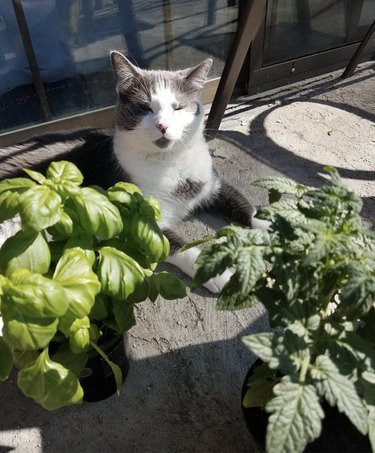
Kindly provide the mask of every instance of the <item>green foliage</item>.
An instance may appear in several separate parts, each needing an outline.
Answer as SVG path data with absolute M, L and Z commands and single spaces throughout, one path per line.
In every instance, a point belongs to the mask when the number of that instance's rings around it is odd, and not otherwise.
M 320 435 L 323 414 L 321 404 L 324 400 L 345 414 L 360 432 L 368 435 L 375 451 L 375 235 L 363 225 L 360 217 L 361 199 L 346 188 L 335 169 L 325 168 L 330 177 L 329 183 L 319 188 L 306 187 L 285 178 L 268 178 L 255 183 L 269 191 L 271 204 L 260 211 L 260 216 L 272 223 L 269 232 L 264 232 L 238 227 L 227 227 L 206 240 L 208 244 L 197 261 L 196 284 L 200 284 L 227 268 L 234 269 L 233 276 L 223 289 L 218 302 L 218 309 L 230 309 L 247 307 L 259 301 L 268 309 L 272 331 L 243 337 L 243 343 L 262 360 L 268 370 L 256 373 L 251 376 L 244 402 L 246 406 L 260 405 L 270 413 L 267 431 L 266 447 L 268 452 L 293 453 L 302 452 L 307 444 Z M 269 379 L 276 370 L 283 379 Z M 256 396 L 251 395 L 251 391 L 258 391 Z
M 186 289 L 179 279 L 165 272 L 158 274 L 154 272 L 156 265 L 165 259 L 169 252 L 169 244 L 156 223 L 161 214 L 158 202 L 150 198 L 144 198 L 138 188 L 132 184 L 118 183 L 107 191 L 97 187 L 81 187 L 83 176 L 73 164 L 64 161 L 51 163 L 45 176 L 32 170 L 25 170 L 29 177 L 4 180 L 0 182 L 0 222 L 19 214 L 23 229 L 5 241 L 0 252 L 0 314 L 4 324 L 0 337 L 0 380 L 7 379 L 14 365 L 18 370 L 18 385 L 24 393 L 49 410 L 82 402 L 83 394 L 78 377 L 87 360 L 87 352 L 93 349 L 105 359 L 113 370 L 119 390 L 122 382 L 120 369 L 102 352 L 100 344 L 114 335 L 120 335 L 135 325 L 134 304 L 149 298 L 154 301 L 159 294 L 168 299 L 184 297 Z

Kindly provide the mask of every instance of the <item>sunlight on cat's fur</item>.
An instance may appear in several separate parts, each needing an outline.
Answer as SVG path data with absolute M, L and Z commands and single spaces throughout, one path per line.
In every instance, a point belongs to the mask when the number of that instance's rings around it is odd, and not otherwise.
M 200 252 L 199 248 L 194 247 L 184 252 L 179 251 L 186 243 L 175 231 L 176 225 L 188 215 L 198 209 L 209 209 L 228 217 L 231 221 L 260 228 L 267 228 L 268 224 L 254 218 L 255 210 L 240 192 L 220 178 L 214 169 L 209 149 L 204 137 L 204 112 L 200 95 L 213 60 L 207 59 L 195 67 L 176 71 L 143 70 L 135 66 L 121 52 L 113 51 L 111 57 L 116 84 L 117 100 L 114 132 L 94 129 L 85 129 L 67 133 L 47 134 L 0 150 L 0 179 L 23 175 L 21 168 L 32 168 L 43 172 L 51 161 L 65 159 L 75 163 L 84 175 L 86 185 L 95 184 L 106 188 L 123 179 L 138 185 L 144 195 L 156 198 L 161 203 L 162 219 L 159 225 L 171 243 L 171 254 L 167 261 L 178 267 L 188 275 L 195 276 L 194 263 Z M 232 274 L 228 271 L 208 281 L 205 285 L 211 292 L 219 292 Z M 15 226 L 6 225 L 6 229 L 13 231 Z M 5 239 L 4 229 L 0 234 Z

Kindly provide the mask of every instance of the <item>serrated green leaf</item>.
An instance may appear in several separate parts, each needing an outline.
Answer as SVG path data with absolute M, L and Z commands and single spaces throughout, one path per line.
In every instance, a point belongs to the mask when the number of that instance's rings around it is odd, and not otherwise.
M 276 370 L 271 370 L 266 363 L 263 363 L 259 366 L 255 366 L 253 374 L 251 374 L 247 383 L 247 390 L 242 403 L 245 408 L 258 407 L 264 409 L 266 405 L 273 397 L 273 388 L 280 380 Z
M 307 444 L 320 436 L 321 430 L 321 420 L 324 416 L 315 388 L 311 385 L 305 385 L 288 381 L 288 378 L 283 378 L 281 382 L 274 387 L 274 392 L 276 396 L 266 405 L 266 410 L 271 413 L 268 422 L 266 440 L 266 451 L 270 453 L 301 453 Z
M 155 273 L 150 276 L 148 280 L 150 285 L 150 289 L 149 298 L 154 302 L 159 294 L 165 299 L 168 300 L 172 300 L 185 297 L 186 295 L 186 288 L 182 281 L 177 277 L 167 272 L 163 272 L 159 273 Z
M 271 221 L 275 220 L 277 216 L 285 217 L 292 225 L 306 222 L 305 217 L 297 208 L 297 204 L 295 200 L 289 199 L 281 199 L 280 201 L 276 201 L 268 206 L 262 207 L 259 211 L 260 216 Z
M 322 389 L 325 399 L 332 405 L 337 405 L 339 411 L 345 413 L 356 428 L 363 434 L 367 434 L 368 427 L 367 420 L 367 412 L 363 403 L 357 393 L 354 383 L 346 376 L 342 375 L 337 367 L 329 357 L 325 355 L 319 355 L 316 360 L 316 366 L 321 374 L 321 379 Z
M 373 406 L 369 409 L 368 424 L 369 440 L 370 440 L 372 451 L 375 451 L 375 406 Z
M 309 189 L 309 187 L 299 184 L 292 180 L 288 178 L 275 176 L 267 177 L 255 181 L 251 184 L 255 186 L 264 188 L 270 191 L 275 191 L 281 194 L 294 194 L 299 196 L 304 192 Z
M 52 361 L 49 357 L 47 348 L 39 356 L 37 360 L 20 371 L 18 377 L 18 385 L 25 395 L 32 398 L 46 409 L 53 410 L 66 406 L 81 403 L 83 399 L 83 390 L 76 376 L 73 372 L 57 362 Z
M 246 295 L 251 291 L 266 270 L 266 263 L 263 255 L 264 247 L 256 246 L 242 248 L 238 253 L 235 260 L 236 268 L 238 275 L 239 291 L 241 295 Z
M 47 178 L 51 179 L 54 183 L 59 184 L 63 184 L 67 182 L 73 183 L 75 185 L 81 185 L 83 181 L 83 176 L 79 169 L 72 163 L 65 161 L 61 161 L 57 162 L 52 162 L 49 166 L 46 173 Z
M 364 371 L 362 374 L 362 378 L 366 380 L 368 383 L 375 384 L 375 373 L 373 372 L 368 371 Z
M 271 204 L 277 202 L 281 199 L 282 194 L 277 190 L 273 189 L 269 189 L 269 193 L 268 198 L 269 204 Z
M 23 268 L 35 273 L 45 274 L 49 269 L 51 258 L 49 247 L 46 241 L 41 233 L 19 231 L 13 236 L 6 240 L 1 249 L 0 262 L 0 271 L 8 276 L 16 269 Z
M 346 282 L 341 288 L 340 299 L 341 300 L 340 309 L 342 313 L 354 318 L 363 316 L 365 314 L 374 306 L 375 300 L 375 272 L 369 272 L 366 268 L 359 263 L 356 263 L 350 266 L 350 274 Z
M 271 332 L 264 332 L 260 333 L 254 334 L 242 337 L 241 341 L 245 344 L 244 345 L 265 362 L 269 362 L 274 357 L 273 346 L 274 334 Z
M 224 287 L 221 292 L 217 302 L 216 307 L 219 310 L 235 310 L 239 309 L 248 308 L 258 303 L 259 301 L 254 294 L 243 294 L 238 289 L 241 285 L 238 279 L 239 273 L 238 272 L 231 276 L 229 281 Z
M 35 231 L 40 231 L 53 225 L 60 220 L 61 197 L 56 192 L 45 186 L 35 186 L 30 188 L 19 196 L 20 210 L 20 214 L 23 226 Z
M 13 358 L 12 351 L 9 346 L 5 342 L 2 336 L 0 336 L 0 381 L 4 381 L 8 378 L 13 366 Z
M 196 288 L 200 286 L 211 278 L 222 273 L 233 264 L 233 255 L 232 251 L 228 249 L 226 243 L 219 242 L 210 244 L 201 252 L 195 262 L 195 266 L 197 269 L 196 273 L 193 279 L 191 287 Z

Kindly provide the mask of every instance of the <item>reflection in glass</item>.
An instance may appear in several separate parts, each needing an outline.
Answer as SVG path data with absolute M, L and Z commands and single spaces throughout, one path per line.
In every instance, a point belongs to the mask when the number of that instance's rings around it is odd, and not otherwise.
M 109 50 L 114 49 L 122 51 L 141 66 L 156 69 L 175 69 L 194 65 L 210 56 L 214 57 L 214 64 L 210 76 L 214 77 L 221 74 L 237 22 L 238 6 L 237 0 L 39 0 L 21 0 L 41 78 L 53 119 L 112 105 L 115 99 L 114 83 L 109 59 Z M 0 132 L 45 121 L 30 69 L 11 0 L 0 0 Z
M 362 40 L 366 32 L 375 18 L 375 0 L 268 0 L 263 65 L 272 64 L 330 49 Z

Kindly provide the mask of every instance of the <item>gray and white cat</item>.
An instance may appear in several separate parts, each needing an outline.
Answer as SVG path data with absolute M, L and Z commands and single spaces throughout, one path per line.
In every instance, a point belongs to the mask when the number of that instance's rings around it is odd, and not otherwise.
M 171 244 L 171 254 L 167 261 L 175 265 L 190 276 L 194 275 L 194 262 L 200 252 L 197 246 L 181 253 L 184 242 L 174 231 L 177 224 L 196 209 L 212 209 L 243 225 L 254 226 L 255 209 L 237 190 L 219 178 L 214 169 L 208 146 L 203 135 L 204 115 L 200 94 L 212 63 L 209 58 L 196 67 L 177 71 L 166 71 L 144 70 L 135 66 L 121 53 L 114 51 L 111 56 L 118 97 L 114 132 L 94 129 L 77 130 L 73 132 L 49 134 L 33 138 L 19 144 L 0 149 L 0 179 L 21 176 L 23 167 L 44 171 L 52 160 L 68 160 L 75 163 L 85 176 L 84 185 L 96 184 L 106 188 L 121 180 L 135 183 L 142 191 L 145 196 L 152 196 L 160 202 L 162 213 L 161 227 Z M 213 292 L 219 292 L 231 274 L 227 272 L 210 280 L 205 286 Z

